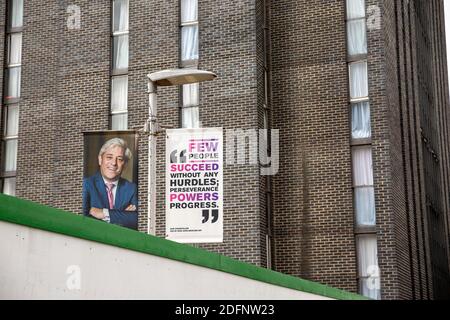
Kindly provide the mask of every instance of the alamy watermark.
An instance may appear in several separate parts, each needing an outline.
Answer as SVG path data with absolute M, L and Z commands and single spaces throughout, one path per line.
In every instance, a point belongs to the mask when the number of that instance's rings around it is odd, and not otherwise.
M 369 31 L 376 30 L 380 30 L 381 28 L 381 10 L 379 6 L 375 5 L 371 5 L 367 7 L 367 28 Z
M 68 30 L 79 30 L 81 27 L 81 10 L 79 6 L 77 5 L 68 5 L 66 9 L 66 13 L 68 14 L 66 23 L 67 25 Z
M 366 287 L 370 290 L 380 290 L 380 270 L 378 266 L 376 265 L 371 265 L 369 266 L 368 266 L 366 271 L 368 276 L 366 280 L 365 278 L 366 283 Z
M 259 166 L 259 174 L 265 176 L 272 176 L 277 174 L 279 170 L 279 129 L 224 129 L 225 143 L 224 163 L 228 166 L 236 166 L 240 165 Z M 172 162 L 185 161 L 186 155 L 186 150 L 179 151 L 175 150 L 171 155 Z
M 226 165 L 260 165 L 260 175 L 268 176 L 277 174 L 279 169 L 279 129 L 227 129 L 225 133 L 225 145 L 226 149 L 225 160 Z
M 81 288 L 81 267 L 77 265 L 71 265 L 66 268 L 66 273 L 68 276 L 66 281 L 66 285 L 69 290 L 80 290 Z

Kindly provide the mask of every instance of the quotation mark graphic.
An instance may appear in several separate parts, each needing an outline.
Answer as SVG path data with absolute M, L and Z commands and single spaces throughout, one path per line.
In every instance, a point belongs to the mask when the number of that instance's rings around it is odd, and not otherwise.
M 202 210 L 202 215 L 203 219 L 202 222 L 203 224 L 207 222 L 209 219 L 210 214 L 210 210 L 206 209 L 204 210 Z M 212 215 L 213 219 L 212 219 L 211 223 L 215 223 L 218 221 L 219 215 L 219 211 L 218 209 L 214 209 L 212 210 L 211 211 Z
M 177 154 L 178 156 L 178 150 L 175 150 L 171 152 L 170 159 L 171 163 L 178 163 Z M 186 163 L 186 150 L 182 150 L 179 155 L 179 163 Z

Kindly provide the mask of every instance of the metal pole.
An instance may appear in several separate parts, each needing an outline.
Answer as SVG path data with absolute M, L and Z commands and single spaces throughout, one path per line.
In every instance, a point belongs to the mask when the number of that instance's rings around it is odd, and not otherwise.
M 149 104 L 149 117 L 147 130 L 149 131 L 148 170 L 148 229 L 147 234 L 156 235 L 156 143 L 158 127 L 157 126 L 157 86 L 153 81 L 149 80 L 148 84 Z

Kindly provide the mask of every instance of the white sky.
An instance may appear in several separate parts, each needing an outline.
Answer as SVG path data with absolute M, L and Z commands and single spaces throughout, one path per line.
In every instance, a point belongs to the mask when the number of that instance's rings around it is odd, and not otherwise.
M 447 53 L 447 57 L 449 77 L 450 79 L 450 0 L 444 0 L 445 15 L 446 31 L 446 35 Z

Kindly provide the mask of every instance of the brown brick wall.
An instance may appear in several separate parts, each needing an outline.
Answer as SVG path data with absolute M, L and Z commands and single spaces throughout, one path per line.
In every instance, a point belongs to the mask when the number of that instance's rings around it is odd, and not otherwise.
M 257 129 L 259 124 L 258 112 L 259 102 L 258 98 L 257 37 L 257 21 L 256 12 L 260 12 L 260 5 L 258 1 L 219 2 L 209 0 L 205 1 L 199 0 L 200 68 L 218 73 L 218 79 L 201 85 L 201 107 L 200 112 L 203 126 L 207 127 L 222 126 L 224 130 L 237 128 L 248 129 Z M 261 228 L 260 223 L 261 217 L 260 202 L 259 167 L 255 165 L 226 165 L 224 173 L 224 243 L 215 245 L 202 245 L 201 247 L 229 255 L 238 259 L 258 265 L 264 265 L 261 253 Z
M 68 30 L 66 26 L 66 3 L 25 1 L 25 25 L 23 49 L 22 93 L 17 192 L 20 197 L 75 212 L 81 212 L 81 185 L 83 162 L 83 131 L 108 130 L 111 45 L 111 2 L 106 0 L 70 2 L 81 8 L 81 30 Z M 201 119 L 204 127 L 256 129 L 262 121 L 258 115 L 261 77 L 257 68 L 257 37 L 256 6 L 256 2 L 220 3 L 200 0 L 199 5 L 200 37 L 200 68 L 216 72 L 219 77 L 213 82 L 201 84 Z M 128 104 L 130 129 L 141 129 L 148 115 L 147 74 L 161 69 L 178 67 L 179 63 L 179 1 L 143 1 L 130 1 L 130 25 L 129 96 Z M 261 240 L 264 227 L 259 171 L 258 165 L 236 165 L 225 167 L 224 207 L 224 243 L 200 246 L 258 265 L 265 265 L 265 242 Z M 179 88 L 159 88 L 158 101 L 158 115 L 163 126 L 178 127 Z M 165 216 L 164 135 L 158 138 L 157 187 L 157 235 L 163 237 L 165 233 Z M 147 137 L 140 137 L 139 179 L 140 231 L 147 232 Z M 262 14 L 260 1 L 258 3 L 258 15 Z
M 128 107 L 129 113 L 129 128 L 140 129 L 143 125 L 148 116 L 147 74 L 164 69 L 178 67 L 179 43 L 178 33 L 179 29 L 179 12 L 178 1 L 165 2 L 161 1 L 130 1 L 129 24 L 129 36 L 130 46 Z M 147 193 L 148 161 L 147 157 L 148 151 L 148 138 L 143 135 L 139 142 L 139 229 L 147 233 Z M 157 235 L 163 237 L 165 233 L 164 215 L 165 183 L 164 167 L 165 163 L 165 135 L 160 135 L 157 139 L 157 204 L 156 221 Z M 162 125 L 176 128 L 178 124 L 178 90 L 175 86 L 165 88 L 158 88 L 158 117 Z
M 378 261 L 380 270 L 382 293 L 382 298 L 389 299 L 397 297 L 399 293 L 398 278 L 399 268 L 396 259 L 396 234 L 394 229 L 396 220 L 393 209 L 394 198 L 402 193 L 395 193 L 393 189 L 393 177 L 391 163 L 391 155 L 398 156 L 398 151 L 393 149 L 397 143 L 396 135 L 391 130 L 395 130 L 396 126 L 391 127 L 389 122 L 391 109 L 388 104 L 386 93 L 388 80 L 391 75 L 387 70 L 387 65 L 392 59 L 386 53 L 391 45 L 390 41 L 395 35 L 395 30 L 389 23 L 389 17 L 394 10 L 393 3 L 374 0 L 366 0 L 366 7 L 375 6 L 381 10 L 381 28 L 368 28 L 367 36 L 368 46 L 368 61 L 369 93 L 371 108 L 373 171 L 374 176 L 377 229 Z
M 200 114 L 203 127 L 254 129 L 263 127 L 264 82 L 264 57 L 269 56 L 271 127 L 280 130 L 280 171 L 273 179 L 274 268 L 278 271 L 309 279 L 354 292 L 358 291 L 355 243 L 350 135 L 350 118 L 345 17 L 345 0 L 316 0 L 304 1 L 282 0 L 223 1 L 199 0 L 200 68 L 218 73 L 217 80 L 200 84 Z M 435 265 L 431 258 L 427 198 L 431 188 L 424 169 L 427 157 L 421 136 L 421 91 L 426 77 L 419 67 L 424 58 L 431 65 L 429 89 L 432 94 L 437 148 L 440 157 L 439 172 L 442 211 L 446 222 L 444 235 L 448 238 L 449 208 L 449 106 L 442 4 L 442 0 L 366 0 L 366 5 L 381 8 L 381 28 L 368 31 L 368 57 L 378 248 L 383 299 L 433 299 L 433 272 Z M 110 100 L 111 0 L 76 1 L 25 1 L 22 61 L 22 90 L 17 177 L 17 195 L 22 198 L 80 213 L 83 158 L 83 131 L 108 130 Z M 130 129 L 141 129 L 148 115 L 147 73 L 179 66 L 179 1 L 130 0 L 130 41 L 128 117 Z M 269 222 L 266 217 L 266 178 L 259 175 L 259 165 L 226 165 L 224 175 L 224 244 L 194 245 L 261 266 L 266 266 L 266 235 Z M 179 127 L 179 88 L 158 88 L 158 113 L 162 126 Z M 165 138 L 158 136 L 157 187 L 157 236 L 165 235 Z M 143 233 L 147 231 L 147 136 L 139 139 L 139 228 Z M 81 6 L 81 30 L 68 30 L 66 9 L 68 4 Z M 0 5 L 0 39 L 5 39 L 5 0 Z M 264 26 L 270 33 L 271 48 L 264 48 Z M 0 61 L 4 61 L 4 41 L 0 41 Z M 426 4 L 427 14 L 417 14 Z M 421 49 L 425 42 L 431 44 L 427 50 Z M 264 4 L 268 15 L 264 24 Z M 422 33 L 432 38 L 421 38 Z
M 56 207 L 81 213 L 81 186 L 83 159 L 83 131 L 94 130 L 104 130 L 108 128 L 109 99 L 110 23 L 110 7 L 105 5 L 105 1 L 80 1 L 72 3 L 81 7 L 81 29 L 68 30 L 67 23 L 66 3 L 25 1 L 25 25 L 23 41 L 22 96 L 20 123 L 17 189 L 17 196 Z
M 275 269 L 279 271 L 299 276 L 351 291 L 357 291 L 355 244 L 353 225 L 351 158 L 349 136 L 348 80 L 346 54 L 345 5 L 343 1 L 281 1 L 272 1 L 272 47 L 274 128 L 280 128 L 280 172 L 274 179 L 274 223 L 276 250 Z
M 444 86 L 442 74 L 446 72 L 441 61 L 442 57 L 443 29 L 441 1 L 418 1 L 379 2 L 383 15 L 383 41 L 378 43 L 369 32 L 369 81 L 372 103 L 371 107 L 374 151 L 374 166 L 377 213 L 378 250 L 381 275 L 382 297 L 386 299 L 422 299 L 443 297 L 448 287 L 448 243 L 445 239 L 449 228 L 444 222 L 448 216 L 448 187 L 448 155 L 444 135 L 448 125 L 438 119 L 449 117 L 445 108 L 446 102 L 442 97 L 447 90 Z M 440 165 L 431 159 L 430 144 L 438 152 Z M 436 224 L 431 208 L 436 209 L 444 219 Z M 378 4 L 369 0 L 368 5 Z M 375 99 L 381 102 L 377 107 Z
M 387 52 L 391 58 L 387 64 L 387 73 L 391 78 L 392 85 L 387 88 L 387 95 L 391 112 L 390 116 L 391 130 L 393 134 L 391 153 L 392 153 L 392 161 L 393 189 L 396 195 L 393 202 L 396 221 L 395 229 L 397 235 L 397 252 L 399 264 L 399 297 L 410 299 L 420 297 L 419 265 L 417 255 L 416 226 L 414 222 L 415 202 L 411 164 L 411 134 L 408 123 L 410 89 L 407 84 L 411 82 L 407 77 L 406 56 L 411 54 L 406 44 L 407 35 L 405 31 L 409 28 L 405 23 L 405 11 L 403 2 L 399 0 L 390 11 L 389 19 L 386 19 L 386 23 L 391 25 L 391 44 Z M 396 38 L 392 38 L 393 33 Z
M 410 150 L 404 151 L 409 154 L 410 161 L 411 175 L 410 177 L 412 185 L 411 193 L 410 197 L 413 208 L 411 212 L 411 219 L 412 231 L 416 240 L 417 247 L 413 249 L 415 253 L 413 261 L 417 261 L 417 272 L 414 268 L 414 272 L 418 279 L 419 284 L 416 290 L 418 296 L 426 299 L 429 295 L 429 282 L 427 276 L 426 249 L 424 226 L 423 225 L 424 200 L 423 193 L 423 176 L 420 169 L 421 163 L 421 146 L 420 129 L 418 114 L 418 77 L 416 65 L 417 55 L 414 49 L 416 41 L 416 31 L 414 6 L 403 1 L 402 12 L 404 23 L 404 29 L 405 67 L 405 73 L 404 78 L 406 83 L 405 87 L 407 91 L 407 104 L 405 118 L 406 123 L 405 128 L 407 128 L 404 136 L 409 138 Z
M 429 253 L 427 259 L 430 266 L 429 275 L 432 291 L 432 297 L 439 299 L 450 298 L 450 288 L 448 234 L 448 200 L 449 191 L 447 183 L 448 176 L 447 171 L 448 165 L 446 147 L 447 143 L 442 139 L 446 128 L 441 119 L 446 118 L 443 108 L 445 103 L 441 96 L 446 90 L 443 86 L 442 74 L 445 69 L 442 65 L 439 48 L 444 41 L 442 5 L 441 1 L 433 1 L 420 1 L 416 3 L 417 29 L 417 46 L 419 83 L 420 123 L 421 127 L 426 207 L 426 227 Z
M 356 270 L 354 246 L 350 244 L 353 230 L 349 229 L 332 241 L 320 236 L 320 232 L 334 236 L 333 229 L 345 215 L 348 226 L 353 224 L 351 201 L 351 178 L 346 186 L 340 178 L 340 190 L 334 179 L 337 171 L 351 175 L 350 160 L 340 157 L 340 151 L 349 153 L 348 124 L 336 110 L 342 111 L 347 104 L 344 62 L 345 53 L 338 50 L 345 50 L 345 29 L 336 28 L 336 21 L 344 25 L 344 9 L 339 2 L 328 2 L 326 7 L 319 1 L 304 3 L 280 1 L 272 4 L 273 45 L 273 78 L 275 125 L 281 127 L 281 172 L 275 179 L 275 225 L 277 254 L 276 261 L 277 270 L 338 286 L 340 276 L 349 279 L 348 275 Z M 425 106 L 419 104 L 419 83 L 424 80 L 417 67 L 421 59 L 428 59 L 416 37 L 416 26 L 431 21 L 442 2 L 434 1 L 426 19 L 413 11 L 422 3 L 367 0 L 366 7 L 375 6 L 381 10 L 381 28 L 368 29 L 368 67 L 372 121 L 372 141 L 377 220 L 378 253 L 381 272 L 382 297 L 388 299 L 431 298 L 433 289 L 431 281 L 433 263 L 430 259 L 429 225 L 425 212 L 426 197 L 423 152 L 420 130 L 420 112 Z M 437 65 L 432 74 L 439 87 L 436 91 L 441 96 L 443 91 L 441 50 L 435 57 Z M 340 255 L 336 245 L 352 248 L 347 264 L 338 264 L 339 258 L 328 251 Z M 442 182 L 448 180 L 448 164 L 443 138 L 440 142 L 443 151 Z M 435 39 L 426 40 L 440 48 L 442 40 L 437 21 L 432 33 Z M 331 177 L 318 188 L 314 183 L 318 173 Z M 356 284 L 348 281 L 341 287 L 356 291 Z M 333 118 L 327 107 L 328 98 L 334 102 Z M 328 171 L 327 162 L 333 156 L 333 174 Z M 446 134 L 447 127 L 444 123 L 434 125 Z M 442 107 L 437 107 L 442 118 L 448 118 Z M 313 201 L 317 194 L 326 205 Z M 330 265 L 339 266 L 331 272 L 327 272 Z M 340 85 L 341 99 L 336 93 L 336 87 Z M 321 219 L 326 217 L 328 223 L 323 226 Z M 444 99 L 440 98 L 439 106 L 445 105 Z M 347 203 L 347 212 L 340 209 Z M 444 184 L 441 190 L 445 193 L 447 188 Z M 333 24 L 333 31 L 327 28 Z M 342 197 L 333 198 L 337 193 Z

